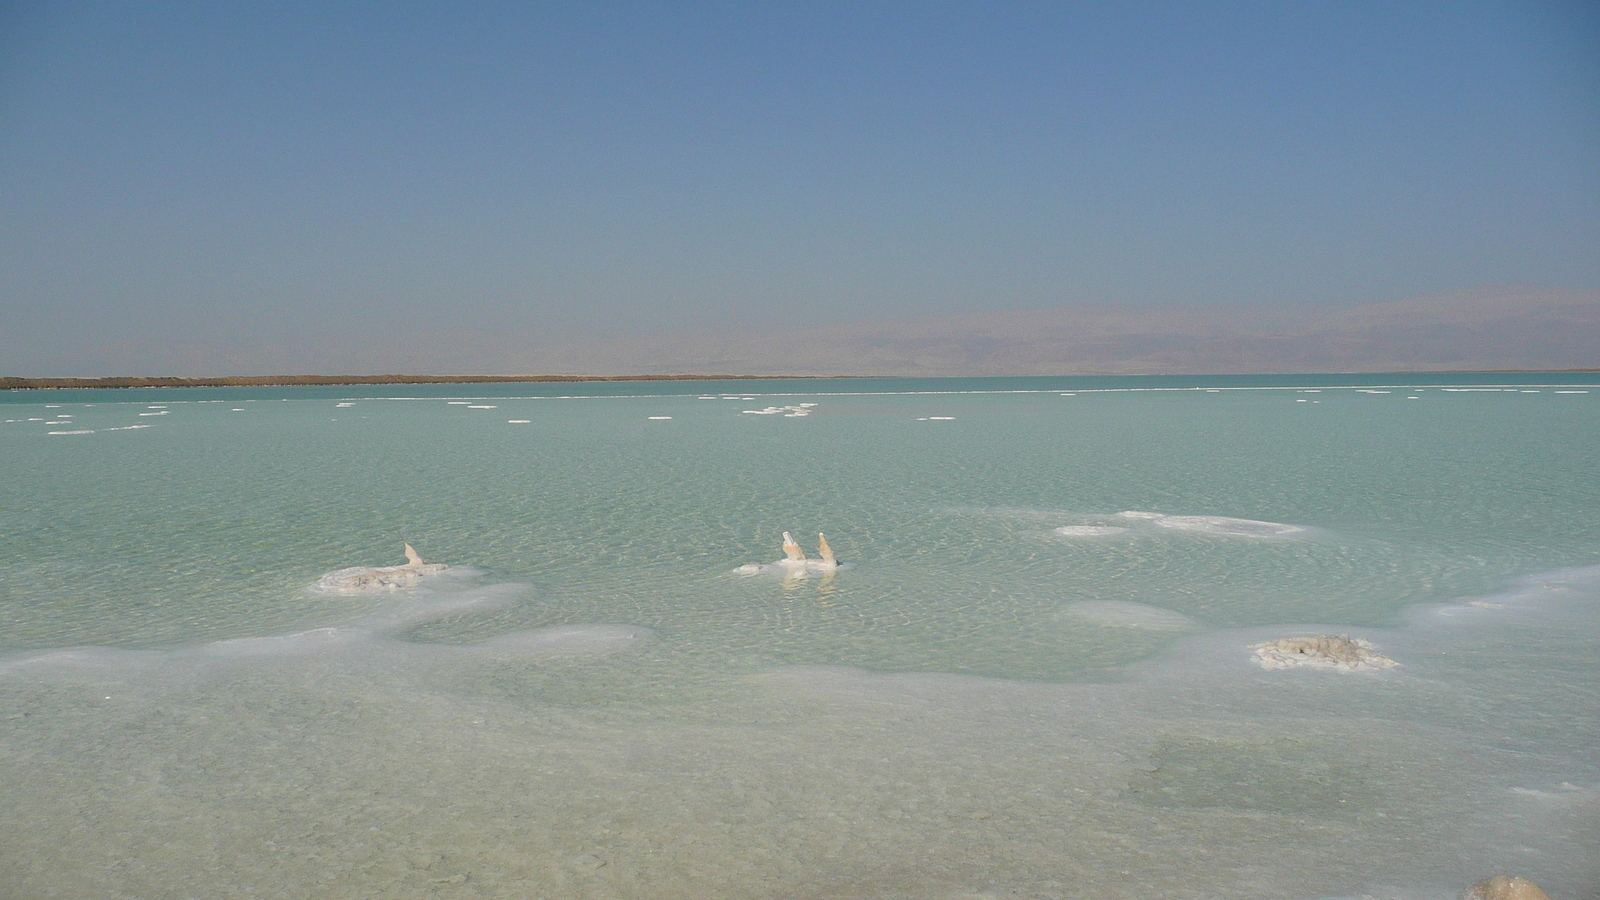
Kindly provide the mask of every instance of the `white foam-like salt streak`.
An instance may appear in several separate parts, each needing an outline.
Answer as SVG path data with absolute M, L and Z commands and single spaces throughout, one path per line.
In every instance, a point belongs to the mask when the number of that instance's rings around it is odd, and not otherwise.
M 670 420 L 673 418 L 670 416 L 649 416 L 648 419 L 651 420 Z
M 47 432 L 50 435 L 72 435 L 93 434 L 94 430 L 60 430 Z
M 1084 601 L 1067 605 L 1063 611 L 1076 617 L 1105 626 L 1140 628 L 1157 631 L 1179 631 L 1194 627 L 1195 623 L 1188 617 L 1178 612 L 1134 602 L 1116 601 Z
M 138 415 L 142 417 L 159 416 L 163 416 L 168 414 L 168 411 L 164 410 L 157 412 L 146 412 L 138 413 Z
M 531 420 L 523 419 L 511 419 L 513 420 L 508 420 L 508 424 L 531 424 Z
M 1068 525 L 1056 528 L 1053 533 L 1064 536 L 1075 537 L 1111 536 L 1128 533 L 1129 528 L 1122 526 L 1094 525 Z
M 492 405 L 478 405 L 470 404 L 466 407 L 469 409 L 495 409 L 499 407 Z
M 1165 516 L 1152 520 L 1157 527 L 1224 535 L 1254 537 L 1265 537 L 1284 536 L 1303 533 L 1309 530 L 1302 526 L 1219 516 Z
M 1221 516 L 1195 515 L 1171 515 L 1155 512 L 1130 510 L 1116 514 L 1118 518 L 1127 519 L 1177 531 L 1245 537 L 1278 537 L 1310 533 L 1311 529 L 1305 526 Z

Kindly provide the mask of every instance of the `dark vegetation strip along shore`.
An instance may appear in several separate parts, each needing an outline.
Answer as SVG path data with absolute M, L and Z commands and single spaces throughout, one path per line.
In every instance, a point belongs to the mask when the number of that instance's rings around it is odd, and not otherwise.
M 555 383 L 600 382 L 771 380 L 819 378 L 865 378 L 885 376 L 850 375 L 748 375 L 704 374 L 596 376 L 590 375 L 392 375 L 310 375 L 254 376 L 231 376 L 199 378 L 122 376 L 98 378 L 40 378 L 0 377 L 0 390 L 195 387 L 380 385 L 397 384 L 465 384 L 534 382 Z M 1465 374 L 1563 374 L 1600 372 L 1597 368 L 1568 368 L 1564 369 L 1490 369 L 1363 372 L 1345 374 L 1426 375 Z
M 291 375 L 287 376 L 234 376 L 199 378 L 161 377 L 43 378 L 0 377 L 0 389 L 86 389 L 109 388 L 281 386 L 494 383 L 539 382 L 619 382 L 642 381 L 759 380 L 800 378 L 805 376 L 779 375 L 638 375 L 616 376 L 540 375 L 507 376 L 503 375 L 403 375 L 337 376 Z

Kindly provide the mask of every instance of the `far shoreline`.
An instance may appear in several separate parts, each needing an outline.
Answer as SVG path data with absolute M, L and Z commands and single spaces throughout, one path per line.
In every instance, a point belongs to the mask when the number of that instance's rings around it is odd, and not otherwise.
M 955 375 L 951 376 L 856 374 L 741 374 L 545 375 L 290 375 L 201 377 L 133 376 L 36 378 L 0 377 L 0 391 L 160 388 L 469 384 L 538 383 L 615 383 L 636 382 L 804 380 L 827 379 L 1032 377 L 1057 378 L 1110 377 L 1248 377 L 1254 375 L 1291 376 L 1364 376 L 1524 375 L 1539 374 L 1564 375 L 1600 373 L 1600 368 L 1552 369 L 1390 370 L 1355 372 L 1199 373 L 1087 373 L 1040 375 Z
M 303 375 L 198 377 L 133 376 L 42 378 L 0 377 L 0 390 L 233 387 L 453 384 L 622 382 L 658 381 L 773 380 L 816 378 L 854 378 L 867 376 L 841 375 L 833 376 L 781 375 L 632 375 L 610 376 L 578 375 L 388 375 L 350 375 L 331 376 Z

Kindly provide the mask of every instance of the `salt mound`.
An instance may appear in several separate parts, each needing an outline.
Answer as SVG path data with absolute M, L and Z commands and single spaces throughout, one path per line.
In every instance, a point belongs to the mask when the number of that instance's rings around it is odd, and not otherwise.
M 1534 882 L 1518 877 L 1496 876 L 1471 885 L 1461 896 L 1463 900 L 1551 900 Z
M 1115 601 L 1086 601 L 1070 604 L 1065 611 L 1101 625 L 1142 628 L 1154 630 L 1172 631 L 1183 630 L 1193 626 L 1193 621 L 1180 613 L 1138 603 Z
M 414 587 L 423 577 L 441 572 L 450 567 L 444 564 L 426 564 L 410 545 L 406 544 L 404 548 L 408 563 L 404 565 L 387 567 L 352 567 L 326 574 L 313 586 L 314 590 L 337 593 L 351 593 L 378 590 L 392 590 Z
M 1252 645 L 1255 660 L 1264 669 L 1271 670 L 1299 667 L 1328 668 L 1343 672 L 1385 669 L 1398 665 L 1395 661 L 1375 652 L 1373 645 L 1364 639 L 1341 636 L 1316 635 L 1281 639 Z
M 781 575 L 787 578 L 805 578 L 814 575 L 830 575 L 842 568 L 823 534 L 819 533 L 819 549 L 822 559 L 808 559 L 789 532 L 783 532 L 783 549 L 785 558 L 770 564 L 746 564 L 735 569 L 733 573 L 744 575 Z
M 1127 532 L 1127 527 L 1117 526 L 1083 525 L 1060 526 L 1054 530 L 1055 534 L 1066 536 L 1105 536 Z

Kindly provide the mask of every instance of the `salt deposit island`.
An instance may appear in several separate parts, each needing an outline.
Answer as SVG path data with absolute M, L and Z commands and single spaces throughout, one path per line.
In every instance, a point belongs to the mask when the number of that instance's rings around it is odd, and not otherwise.
M 376 590 L 394 590 L 416 586 L 423 577 L 441 572 L 449 568 L 446 564 L 426 564 L 412 546 L 407 543 L 403 549 L 408 562 L 404 565 L 385 567 L 351 567 L 326 574 L 312 587 L 316 590 L 334 593 L 352 593 Z
M 735 569 L 735 573 L 744 575 L 775 574 L 791 578 L 804 578 L 813 575 L 831 575 L 842 567 L 836 558 L 824 535 L 819 533 L 819 549 L 820 559 L 808 559 L 802 549 L 789 532 L 784 531 L 782 548 L 785 558 L 770 564 L 748 564 Z

